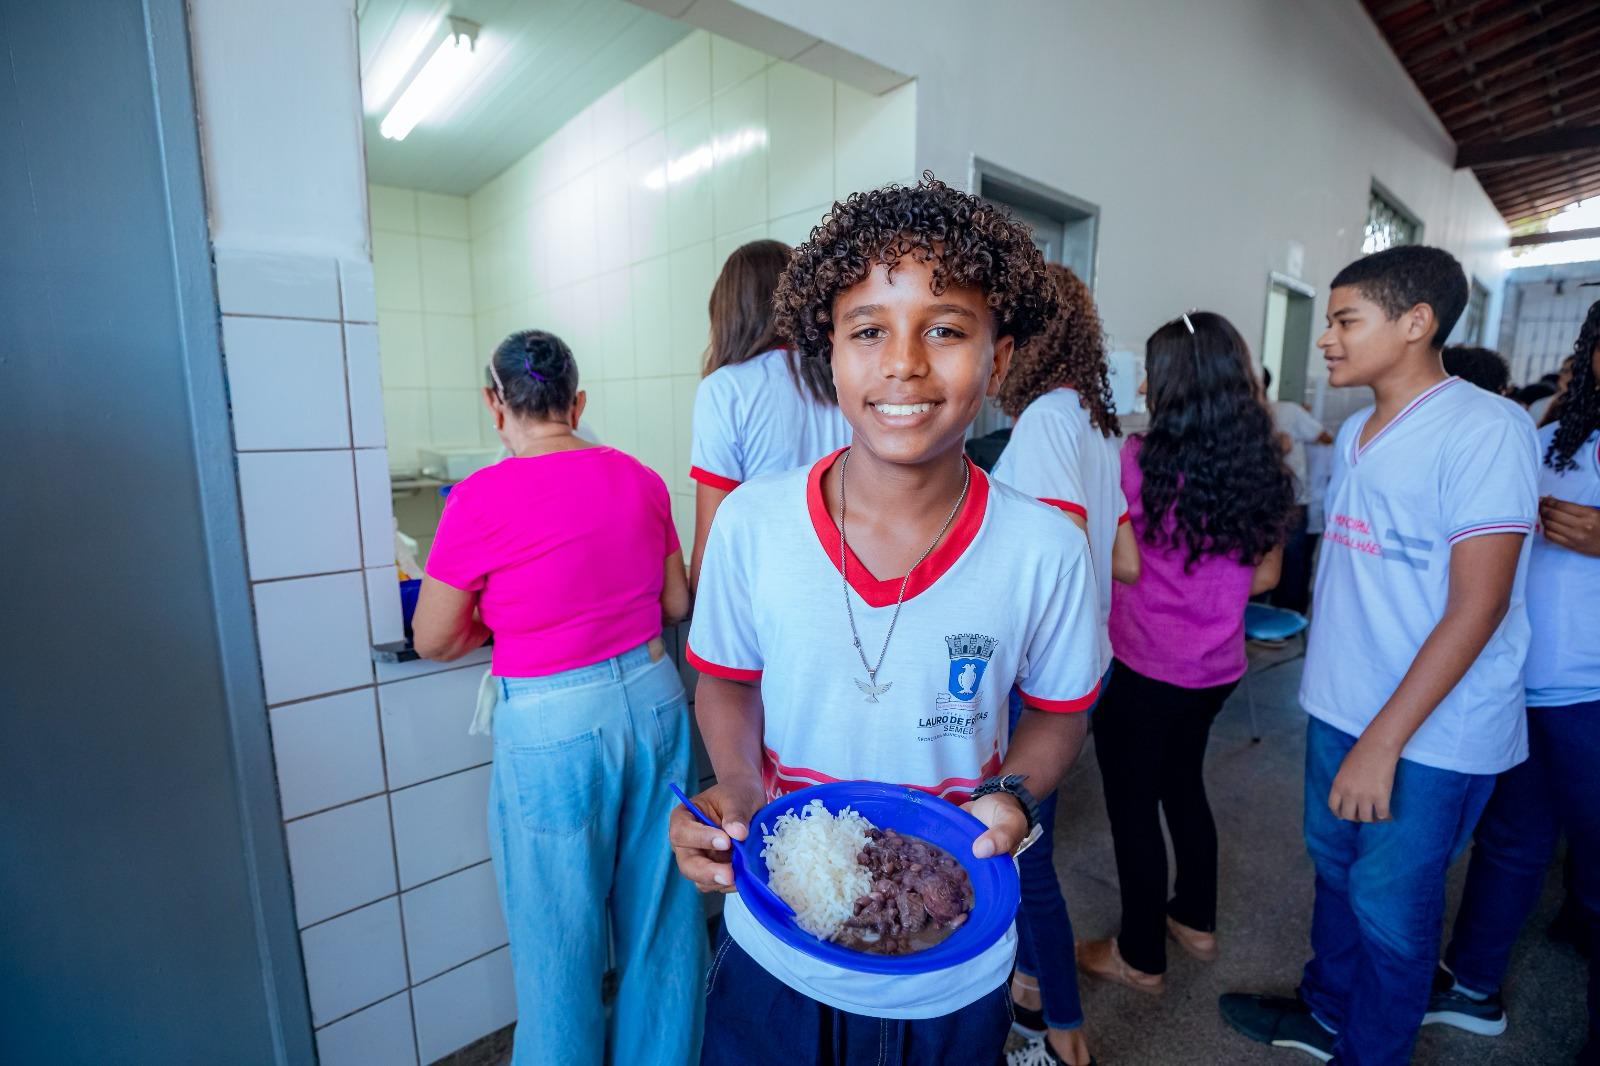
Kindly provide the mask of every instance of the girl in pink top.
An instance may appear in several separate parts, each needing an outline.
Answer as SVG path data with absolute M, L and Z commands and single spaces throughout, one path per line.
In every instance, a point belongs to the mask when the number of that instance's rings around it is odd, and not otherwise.
M 1277 584 L 1285 526 L 1294 503 L 1293 486 L 1244 340 L 1224 317 L 1195 311 L 1165 325 L 1148 339 L 1146 354 L 1151 427 L 1128 441 L 1121 454 L 1121 480 L 1141 558 L 1139 582 L 1114 587 L 1109 625 L 1114 664 L 1094 720 L 1095 745 L 1113 837 L 1123 912 L 1119 936 L 1078 944 L 1078 965 L 1090 974 L 1151 993 L 1162 989 L 1167 936 L 1205 962 L 1216 955 L 1217 839 L 1203 783 L 1203 759 L 1211 723 L 1246 669 L 1243 616 L 1248 598 Z M 1162 813 L 1173 842 L 1177 871 L 1170 902 Z
M 689 606 L 687 579 L 664 481 L 632 457 L 574 435 L 585 404 L 573 355 L 560 339 L 538 330 L 507 337 L 490 360 L 485 400 L 509 456 L 452 488 L 429 557 L 414 622 L 415 646 L 423 657 L 450 661 L 494 638 L 492 675 L 500 694 L 493 716 L 494 751 L 489 800 L 489 840 L 509 936 L 518 1010 L 513 1063 L 522 1066 L 607 1060 L 673 1066 L 698 1058 L 706 939 L 693 886 L 674 873 L 664 828 L 673 803 L 667 782 L 692 780 L 689 729 L 683 684 L 661 641 L 662 624 L 684 618 Z M 609 1023 L 599 995 L 608 960 L 608 928 L 619 983 Z

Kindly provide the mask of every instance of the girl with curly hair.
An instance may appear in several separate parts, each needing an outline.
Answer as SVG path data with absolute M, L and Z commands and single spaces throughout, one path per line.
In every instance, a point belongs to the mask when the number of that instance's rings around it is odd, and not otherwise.
M 1098 605 L 1086 544 L 1062 515 L 989 478 L 964 456 L 965 433 L 1006 372 L 1014 348 L 1035 337 L 1055 313 L 1056 297 L 1027 229 L 992 206 L 926 175 L 919 184 L 854 194 L 833 209 L 796 251 L 776 292 L 778 327 L 803 357 L 827 360 L 854 443 L 809 466 L 744 484 L 725 500 L 709 535 L 687 656 L 701 672 L 695 710 L 718 783 L 695 800 L 723 829 L 708 829 L 679 809 L 668 826 L 680 871 L 704 891 L 728 892 L 721 941 L 707 983 L 708 1032 L 701 1066 L 804 1062 L 830 1066 L 970 1066 L 998 1060 L 1011 1024 L 1007 988 L 1017 941 L 1010 930 L 965 963 L 887 979 L 820 960 L 774 935 L 744 907 L 730 862 L 730 839 L 745 839 L 757 811 L 773 798 L 822 780 L 882 780 L 928 793 L 927 803 L 958 803 L 986 827 L 970 847 L 976 860 L 1013 853 L 1037 823 L 1035 797 L 1050 793 L 1079 750 L 1099 684 Z M 1005 701 L 1018 686 L 1028 707 L 1008 735 Z
M 1106 628 L 1114 577 L 1127 583 L 1137 579 L 1139 558 L 1120 481 L 1118 419 L 1112 405 L 1103 331 L 1090 289 L 1069 268 L 1053 263 L 1047 268 L 1061 307 L 1039 337 L 1017 353 L 998 396 L 1001 408 L 1017 420 L 993 473 L 996 479 L 1061 510 L 1087 536 L 1100 606 L 1100 670 L 1110 667 L 1111 648 Z M 1072 962 L 1072 927 L 1054 865 L 1052 841 L 1057 796 L 1053 792 L 1040 803 L 1041 838 L 1019 858 L 1023 899 L 1018 921 L 1019 945 L 1017 969 L 1012 985 L 1017 1029 L 1035 1041 L 1010 1053 L 1010 1066 L 1049 1066 L 1091 1061 L 1082 1028 L 1084 1017 Z
M 1600 301 L 1589 310 L 1573 351 L 1571 378 L 1556 422 L 1541 427 L 1540 526 L 1530 546 L 1525 592 L 1531 637 L 1525 666 L 1528 760 L 1499 775 L 1476 830 L 1465 890 L 1445 962 L 1454 980 L 1438 983 L 1426 1018 L 1490 1036 L 1505 1030 L 1507 1021 L 1499 989 L 1514 942 L 1540 896 L 1547 867 L 1563 832 L 1568 840 L 1571 899 L 1583 917 L 1587 938 L 1600 928 L 1600 790 L 1595 786 L 1594 767 L 1600 764 L 1600 641 L 1590 620 L 1600 597 Z M 1600 1058 L 1600 971 L 1590 953 L 1588 1045 L 1580 1062 Z
M 824 359 L 803 356 L 781 340 L 774 324 L 773 295 L 791 254 L 789 246 L 773 239 L 745 243 L 728 256 L 709 299 L 711 334 L 693 412 L 690 477 L 696 482 L 696 532 L 690 560 L 690 586 L 695 587 L 711 522 L 723 499 L 743 481 L 808 463 L 850 442 L 850 427 L 839 411 L 830 370 Z
M 1211 724 L 1246 669 L 1243 618 L 1247 598 L 1277 584 L 1286 525 L 1294 502 L 1292 481 L 1245 342 L 1228 320 L 1213 312 L 1191 312 L 1157 329 L 1146 344 L 1150 429 L 1129 439 L 1121 454 L 1122 488 L 1131 504 L 1131 524 L 1142 551 L 1139 583 L 1115 588 L 1108 629 L 1115 657 L 1094 726 L 1118 873 L 1123 919 L 1118 937 L 1080 942 L 1077 964 L 1090 975 L 1153 994 L 1163 988 L 1167 937 L 1204 962 L 1216 957 L 1217 838 L 1203 783 L 1203 758 Z M 1175 892 L 1168 901 L 1167 856 L 1160 823 L 1163 812 L 1176 860 Z

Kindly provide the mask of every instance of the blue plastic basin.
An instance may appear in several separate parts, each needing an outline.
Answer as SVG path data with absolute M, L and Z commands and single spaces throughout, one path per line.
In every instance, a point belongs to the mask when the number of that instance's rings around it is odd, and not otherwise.
M 755 919 L 781 941 L 818 959 L 857 972 L 903 975 L 937 971 L 972 960 L 993 945 L 1012 925 L 1021 895 L 1016 865 L 1009 855 L 980 859 L 972 856 L 972 842 L 986 829 L 980 821 L 950 802 L 900 785 L 858 781 L 815 785 L 780 797 L 763 807 L 752 819 L 753 829 L 744 849 L 748 873 L 765 881 L 769 875 L 761 852 L 761 825 L 771 829 L 780 814 L 796 812 L 816 798 L 832 813 L 847 805 L 878 827 L 921 838 L 946 850 L 964 865 L 972 884 L 975 902 L 966 922 L 935 946 L 903 956 L 880 955 L 854 950 L 820 939 L 800 928 L 791 917 L 777 915 L 754 891 L 740 898 Z

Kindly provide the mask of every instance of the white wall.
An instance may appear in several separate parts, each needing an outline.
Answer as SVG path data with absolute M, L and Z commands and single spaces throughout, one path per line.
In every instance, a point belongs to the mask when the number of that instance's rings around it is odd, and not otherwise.
M 467 199 L 375 185 L 369 189 L 386 432 L 391 467 L 398 471 L 416 471 L 418 446 L 498 445 L 484 411 L 481 393 L 488 353 L 479 349 L 474 337 L 474 310 Z
M 203 118 L 200 127 L 213 244 L 218 248 L 307 253 L 365 261 L 368 254 L 365 183 L 354 3 L 349 0 L 275 0 L 270 4 L 243 4 L 226 0 L 191 0 L 189 7 L 195 83 Z
M 1289 241 L 1305 245 L 1304 279 L 1323 296 L 1332 274 L 1359 254 L 1369 188 L 1375 177 L 1424 221 L 1426 239 L 1455 253 L 1497 293 L 1507 230 L 1470 173 L 1453 171 L 1453 145 L 1356 0 L 1210 0 L 1206 4 L 1150 0 L 1022 0 L 980 7 L 958 0 L 815 0 L 802 6 L 781 0 L 742 0 L 742 5 L 917 78 L 917 164 L 963 186 L 974 154 L 1099 205 L 1102 210 L 1096 294 L 1115 345 L 1139 349 L 1150 332 L 1185 309 L 1198 306 L 1223 312 L 1258 348 L 1263 336 L 1268 270 L 1285 270 Z M 1320 359 L 1312 357 L 1311 379 L 1326 377 Z M 1494 336 L 1498 299 L 1487 324 Z
M 490 351 L 508 332 L 531 327 L 550 329 L 572 345 L 589 398 L 586 422 L 606 442 L 634 454 L 668 480 L 681 539 L 692 536 L 693 488 L 687 477 L 692 402 L 709 330 L 707 300 L 721 264 L 738 245 L 766 236 L 796 244 L 839 196 L 913 176 L 915 85 L 875 96 L 698 30 L 630 76 L 470 198 L 465 212 L 450 198 L 374 186 L 371 193 L 390 463 L 407 466 L 418 442 L 467 443 L 473 425 L 485 445 L 495 441 L 475 392 Z M 458 256 L 459 222 L 469 217 L 476 338 L 473 357 L 461 360 L 463 337 L 455 306 L 429 305 L 429 261 Z M 667 166 L 707 147 L 737 142 L 742 148 L 679 180 L 660 181 Z M 400 500 L 402 526 L 427 546 L 431 500 Z M 445 215 L 450 224 L 436 223 L 432 239 L 423 233 L 422 215 Z
M 374 665 L 371 644 L 401 638 L 380 378 L 377 303 L 369 252 L 352 0 L 294 0 L 268 5 L 190 0 L 191 31 L 247 555 L 269 721 L 313 1023 L 322 1066 L 428 1063 L 515 1019 L 506 936 L 489 874 L 484 808 L 489 746 L 466 732 L 486 654 L 479 653 L 446 670 L 431 664 Z M 470 312 L 464 259 L 450 307 Z

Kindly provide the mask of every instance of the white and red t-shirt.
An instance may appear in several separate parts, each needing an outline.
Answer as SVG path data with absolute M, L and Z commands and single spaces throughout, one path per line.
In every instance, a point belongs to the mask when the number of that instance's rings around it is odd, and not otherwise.
M 1315 611 L 1299 697 L 1307 712 L 1348 734 L 1359 736 L 1388 700 L 1446 610 L 1452 546 L 1477 535 L 1531 532 L 1537 519 L 1537 442 L 1533 426 L 1517 405 L 1452 377 L 1423 392 L 1363 446 L 1357 446 L 1372 407 L 1347 419 L 1337 438 L 1314 594 Z M 1530 645 L 1524 587 L 1529 549 L 1525 540 L 1506 615 L 1477 659 L 1411 738 L 1401 756 L 1427 766 L 1464 773 L 1495 774 L 1520 763 L 1527 755 L 1522 668 Z
M 1527 704 L 1531 707 L 1569 705 L 1600 700 L 1600 636 L 1593 622 L 1600 599 L 1600 560 L 1547 541 L 1541 533 L 1533 538 L 1528 566 L 1527 605 L 1532 638 L 1526 665 Z M 1591 507 L 1600 507 L 1600 431 L 1590 435 L 1572 456 L 1576 466 L 1558 473 L 1542 462 L 1559 421 L 1539 430 L 1539 494 Z
M 723 366 L 702 380 L 697 389 L 693 414 L 690 477 L 714 488 L 729 490 L 755 477 L 803 466 L 851 442 L 851 429 L 836 404 L 820 403 L 801 390 L 791 371 L 787 349 L 772 349 L 742 363 Z
M 1106 625 L 1111 608 L 1113 546 L 1118 526 L 1130 518 L 1120 479 L 1120 438 L 1104 436 L 1094 425 L 1076 390 L 1063 386 L 1038 397 L 1022 412 L 993 471 L 995 480 L 1084 519 L 1100 606 L 1102 667 L 1109 667 L 1112 653 Z
M 713 676 L 759 684 L 764 711 L 762 775 L 769 797 L 834 780 L 877 780 L 912 786 L 961 804 L 982 779 L 999 771 L 1008 741 L 1008 695 L 1015 684 L 1029 706 L 1059 713 L 1090 708 L 1098 690 L 1100 614 L 1086 544 L 1062 514 L 990 479 L 973 465 L 967 498 L 942 542 L 912 574 L 871 702 L 845 608 L 837 528 L 821 495 L 820 480 L 840 451 L 810 466 L 746 483 L 726 499 L 709 534 L 687 653 L 692 665 Z M 901 1018 L 935 1017 L 960 1008 L 1000 986 L 1009 974 L 1015 943 L 1011 934 L 960 970 L 885 980 L 825 965 L 769 936 L 734 897 L 724 913 L 731 936 L 769 972 L 810 997 L 856 1014 Z M 902 581 L 876 579 L 851 553 L 847 558 L 848 590 L 868 659 L 877 658 Z

